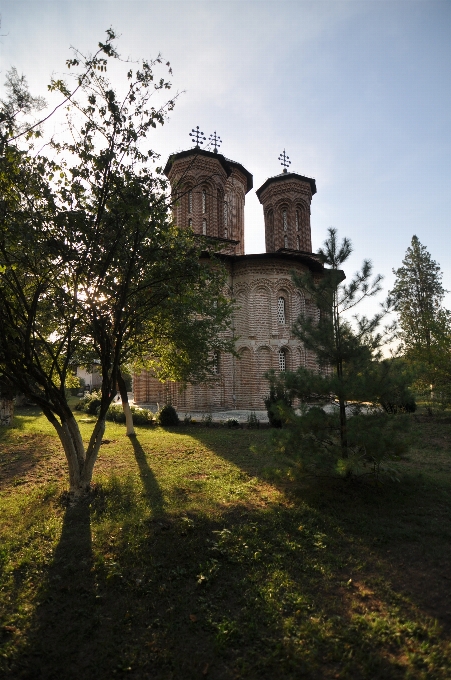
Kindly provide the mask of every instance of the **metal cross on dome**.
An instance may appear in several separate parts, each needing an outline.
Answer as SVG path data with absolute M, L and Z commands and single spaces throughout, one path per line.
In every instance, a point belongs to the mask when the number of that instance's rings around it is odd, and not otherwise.
M 217 134 L 215 130 L 214 133 L 209 136 L 209 140 L 212 145 L 214 145 L 214 153 L 218 153 L 218 148 L 222 143 L 221 139 Z
M 196 148 L 200 148 L 200 146 L 206 139 L 207 138 L 203 135 L 205 134 L 199 130 L 199 126 L 197 126 L 196 129 L 192 129 L 191 133 L 188 134 L 193 138 L 193 140 Z
M 285 150 L 284 148 L 283 153 L 280 154 L 278 159 L 281 161 L 281 165 L 284 167 L 283 172 L 286 173 L 288 168 L 290 164 L 291 166 L 291 162 L 286 154 Z

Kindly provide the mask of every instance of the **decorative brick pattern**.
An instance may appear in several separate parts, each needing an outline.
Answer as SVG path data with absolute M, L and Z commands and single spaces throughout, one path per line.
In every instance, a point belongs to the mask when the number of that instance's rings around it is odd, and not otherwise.
M 263 206 L 265 220 L 266 252 L 275 252 L 281 249 L 297 250 L 311 253 L 310 205 L 312 198 L 312 190 L 310 182 L 307 178 L 302 178 L 292 173 L 280 175 L 266 182 L 263 190 L 258 192 L 259 199 Z
M 217 373 L 206 384 L 182 386 L 175 382 L 161 383 L 147 371 L 134 376 L 134 402 L 156 405 L 170 402 L 181 411 L 208 411 L 239 408 L 262 409 L 269 389 L 264 375 L 269 370 L 294 370 L 300 366 L 316 369 L 317 365 L 315 354 L 305 349 L 292 333 L 292 325 L 301 312 L 315 317 L 318 311 L 293 284 L 291 274 L 293 270 L 301 274 L 311 269 L 316 277 L 322 277 L 322 267 L 311 252 L 310 203 L 316 189 L 314 181 L 291 173 L 268 180 L 257 193 L 264 210 L 266 234 L 266 253 L 261 255 L 244 255 L 244 207 L 245 195 L 253 180 L 243 167 L 217 154 L 194 149 L 171 157 L 165 169 L 177 200 L 174 207 L 174 218 L 180 227 L 191 225 L 195 233 L 201 233 L 204 219 L 208 236 L 221 239 L 223 261 L 228 273 L 227 289 L 235 302 L 230 334 L 234 337 L 238 357 L 224 353 L 219 356 Z M 281 323 L 281 297 L 283 302 L 285 323 Z M 284 253 L 285 237 L 289 243 Z

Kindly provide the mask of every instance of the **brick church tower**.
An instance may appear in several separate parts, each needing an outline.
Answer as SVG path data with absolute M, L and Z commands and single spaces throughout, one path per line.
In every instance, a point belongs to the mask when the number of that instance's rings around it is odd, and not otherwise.
M 275 252 L 281 249 L 295 250 L 310 253 L 312 249 L 311 240 L 310 213 L 311 200 L 316 191 L 316 185 L 315 180 L 290 172 L 285 169 L 283 173 L 268 179 L 256 192 L 264 211 L 266 252 Z
M 253 185 L 252 175 L 240 164 L 225 158 L 222 154 L 197 148 L 170 155 L 164 171 L 170 182 L 175 201 L 174 220 L 178 226 L 192 229 L 194 233 L 218 239 L 224 242 L 224 252 L 239 255 L 244 254 L 244 212 L 245 196 Z
M 256 192 L 263 207 L 267 252 L 260 254 L 244 254 L 244 211 L 245 197 L 253 185 L 252 175 L 240 164 L 215 151 L 207 151 L 197 147 L 170 155 L 164 171 L 170 182 L 174 201 L 174 221 L 179 227 L 192 229 L 196 233 L 219 241 L 222 260 L 227 272 L 227 286 L 235 303 L 230 335 L 235 339 L 237 357 L 224 353 L 217 358 L 215 374 L 207 384 L 182 386 L 173 382 L 160 383 L 152 374 L 144 372 L 134 377 L 134 398 L 136 403 L 147 404 L 152 408 L 170 401 L 178 410 L 187 412 L 241 409 L 264 409 L 264 399 L 268 392 L 267 370 L 294 370 L 300 366 L 316 367 L 315 353 L 307 351 L 292 333 L 293 324 L 300 314 L 316 315 L 311 302 L 292 282 L 292 271 L 302 274 L 310 270 L 316 278 L 323 276 L 323 265 L 311 251 L 310 204 L 316 189 L 315 180 L 287 171 L 287 157 L 283 154 L 284 172 L 268 179 Z

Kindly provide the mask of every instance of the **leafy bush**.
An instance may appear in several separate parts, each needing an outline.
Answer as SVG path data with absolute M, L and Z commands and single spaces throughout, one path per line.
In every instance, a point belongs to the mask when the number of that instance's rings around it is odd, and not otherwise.
M 125 414 L 123 410 L 121 402 L 111 404 L 107 412 L 106 416 L 106 420 L 118 423 L 125 423 L 126 417 L 125 419 Z
M 134 425 L 148 425 L 154 422 L 154 414 L 149 410 L 131 405 L 130 408 L 132 415 Z M 125 415 L 122 407 L 122 403 L 118 402 L 110 405 L 106 415 L 106 420 L 118 423 L 125 423 Z
M 95 391 L 87 394 L 79 400 L 79 401 L 75 406 L 75 410 L 81 411 L 91 415 L 96 415 L 99 407 L 101 403 L 101 391 Z
M 160 411 L 157 416 L 159 421 L 160 425 L 165 426 L 173 426 L 179 424 L 179 419 L 177 413 L 175 409 L 171 404 L 166 404 Z
M 154 414 L 150 410 L 134 406 L 130 406 L 133 418 L 134 425 L 148 425 L 154 423 Z
M 230 428 L 239 428 L 240 426 L 240 424 L 238 420 L 233 418 L 229 418 L 226 422 L 227 427 Z

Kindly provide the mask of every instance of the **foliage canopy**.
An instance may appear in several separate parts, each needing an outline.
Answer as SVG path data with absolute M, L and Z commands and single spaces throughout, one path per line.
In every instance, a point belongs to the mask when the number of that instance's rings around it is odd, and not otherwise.
M 71 490 L 75 492 L 88 488 L 105 426 L 105 416 L 118 386 L 124 386 L 122 372 L 127 362 L 152 355 L 156 374 L 184 381 L 208 376 L 212 351 L 231 347 L 221 330 L 226 329 L 231 306 L 223 294 L 224 276 L 213 255 L 200 259 L 206 243 L 171 223 L 165 180 L 159 167 L 153 172 L 149 166 L 158 156 L 145 147 L 149 131 L 163 123 L 174 104 L 174 98 L 157 107 L 151 98 L 171 88 L 169 80 L 155 77 L 162 58 L 127 67 L 122 96 L 115 91 L 104 73 L 111 59 L 123 65 L 114 45 L 115 34 L 111 29 L 93 57 L 76 52 L 66 65 L 75 71 L 72 89 L 64 80 L 51 80 L 50 89 L 60 94 L 66 109 L 68 133 L 65 141 L 49 140 L 53 159 L 33 152 L 32 140 L 42 133 L 33 122 L 26 129 L 15 123 L 21 113 L 26 115 L 37 101 L 27 96 L 24 82 L 12 71 L 8 101 L 2 103 L 0 174 L 0 311 L 4 322 L 0 345 L 0 369 L 4 380 L 38 403 L 59 434 L 68 459 Z M 67 401 L 65 387 L 77 364 L 89 364 L 95 358 L 99 363 L 102 377 L 101 398 L 96 424 L 86 451 Z

